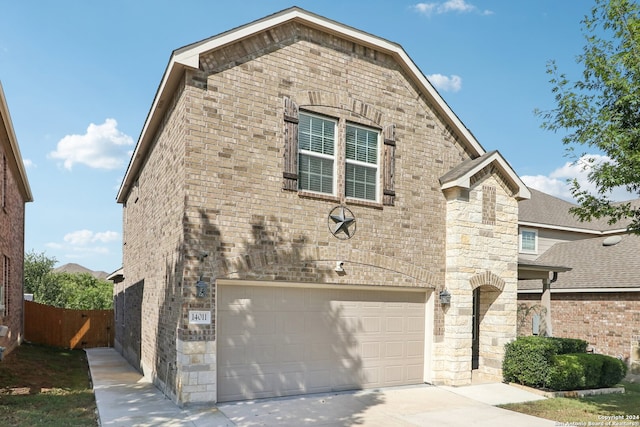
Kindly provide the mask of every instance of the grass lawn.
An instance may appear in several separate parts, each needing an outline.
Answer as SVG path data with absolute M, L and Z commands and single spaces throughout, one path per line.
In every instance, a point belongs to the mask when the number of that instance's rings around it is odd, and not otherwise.
M 608 421 L 601 418 L 601 416 L 622 416 L 622 419 L 612 420 L 619 425 L 640 426 L 640 383 L 623 382 L 622 384 L 625 388 L 625 394 L 613 394 L 593 396 L 582 398 L 555 398 L 525 403 L 501 405 L 502 408 L 560 422 L 571 423 L 583 423 L 595 425 L 604 421 L 603 425 L 607 425 Z
M 25 343 L 8 355 L 0 364 L 0 424 L 10 426 L 45 426 L 49 427 L 62 426 L 97 426 L 95 398 L 90 383 L 87 359 L 84 350 L 68 350 Z

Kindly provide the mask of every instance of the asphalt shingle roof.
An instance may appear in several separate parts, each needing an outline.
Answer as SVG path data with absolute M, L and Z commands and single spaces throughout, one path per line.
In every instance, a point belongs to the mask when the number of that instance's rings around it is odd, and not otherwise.
M 622 221 L 616 224 L 609 225 L 606 219 L 593 220 L 586 222 L 582 222 L 575 216 L 569 212 L 569 209 L 577 205 L 534 189 L 530 188 L 531 198 L 527 200 L 523 200 L 519 202 L 519 218 L 520 222 L 525 222 L 543 224 L 559 227 L 564 227 L 584 229 L 594 231 L 606 231 L 624 229 L 628 225 L 628 221 Z
M 542 228 L 546 226 L 550 228 L 565 227 L 605 233 L 596 237 L 561 243 L 557 243 L 533 261 L 525 261 L 530 264 L 570 266 L 571 271 L 559 273 L 557 281 L 552 284 L 552 289 L 577 289 L 640 288 L 640 236 L 623 233 L 612 233 L 621 237 L 620 243 L 604 247 L 603 242 L 612 234 L 607 231 L 624 230 L 629 220 L 609 225 L 606 219 L 581 222 L 569 212 L 570 208 L 577 205 L 531 188 L 531 198 L 519 202 L 519 222 L 538 224 Z M 542 285 L 541 280 L 520 280 L 518 286 L 519 290 L 541 289 Z M 632 205 L 638 205 L 640 199 L 631 201 Z
M 640 259 L 638 255 L 640 247 L 640 236 L 632 235 L 622 235 L 621 242 L 611 246 L 604 246 L 603 243 L 608 237 L 598 237 L 556 244 L 535 260 L 537 263 L 559 265 L 571 267 L 571 271 L 560 273 L 556 282 L 552 284 L 552 289 L 634 288 L 640 287 Z M 533 289 L 539 289 L 542 285 L 540 280 L 520 281 L 518 286 L 520 290 Z

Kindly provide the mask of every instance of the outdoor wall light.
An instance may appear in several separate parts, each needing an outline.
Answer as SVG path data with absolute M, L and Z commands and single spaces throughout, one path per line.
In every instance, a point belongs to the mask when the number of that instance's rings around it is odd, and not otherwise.
M 200 278 L 201 279 L 197 281 L 196 286 L 196 297 L 199 298 L 203 298 L 206 296 L 207 288 L 207 283 Z
M 336 264 L 336 266 L 334 270 L 335 271 L 338 273 L 344 273 L 344 261 L 337 261 Z
M 440 291 L 439 295 L 440 303 L 444 305 L 449 305 L 451 302 L 451 295 L 446 289 L 442 291 Z

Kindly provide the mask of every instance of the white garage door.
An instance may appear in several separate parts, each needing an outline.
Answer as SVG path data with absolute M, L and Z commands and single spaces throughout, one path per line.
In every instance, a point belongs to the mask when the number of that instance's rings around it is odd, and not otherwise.
M 227 401 L 364 388 L 422 383 L 424 375 L 425 292 L 303 288 L 231 285 L 218 285 L 218 313 L 217 366 L 218 402 Z

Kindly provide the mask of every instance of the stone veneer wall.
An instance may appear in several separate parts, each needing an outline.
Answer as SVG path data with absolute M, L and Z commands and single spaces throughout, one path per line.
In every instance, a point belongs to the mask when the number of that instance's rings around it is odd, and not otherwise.
M 447 263 L 446 286 L 451 295 L 451 304 L 445 309 L 444 340 L 435 347 L 434 359 L 435 383 L 454 385 L 464 385 L 471 383 L 473 289 L 480 286 L 480 349 L 479 372 L 493 378 L 501 378 L 501 367 L 504 345 L 516 337 L 517 235 L 517 201 L 512 197 L 513 192 L 504 183 L 499 174 L 485 170 L 470 190 L 452 189 L 447 191 Z M 483 207 L 486 215 L 487 199 L 483 197 L 483 191 L 495 192 L 495 221 L 483 221 Z

